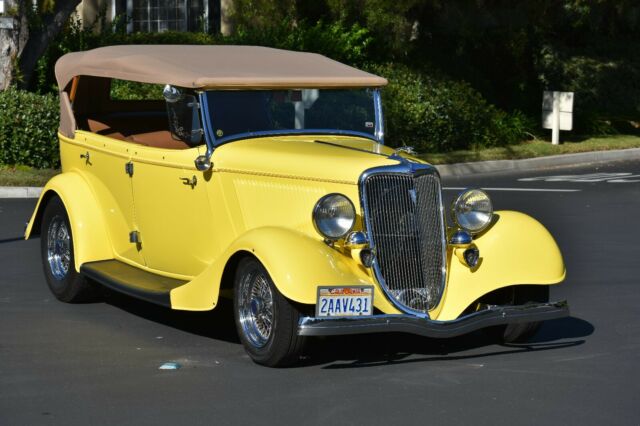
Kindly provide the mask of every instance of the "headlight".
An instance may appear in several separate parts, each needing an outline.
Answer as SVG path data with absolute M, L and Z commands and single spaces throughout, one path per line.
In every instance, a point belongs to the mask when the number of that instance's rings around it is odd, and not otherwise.
M 461 193 L 455 201 L 452 208 L 454 220 L 458 226 L 471 233 L 478 233 L 485 229 L 491 222 L 493 214 L 493 210 L 491 201 L 487 194 L 483 191 L 478 189 L 470 189 Z
M 353 204 L 345 195 L 334 193 L 322 197 L 316 204 L 313 211 L 313 222 L 318 232 L 324 237 L 330 240 L 336 240 L 341 238 L 351 231 L 355 220 L 355 209 Z

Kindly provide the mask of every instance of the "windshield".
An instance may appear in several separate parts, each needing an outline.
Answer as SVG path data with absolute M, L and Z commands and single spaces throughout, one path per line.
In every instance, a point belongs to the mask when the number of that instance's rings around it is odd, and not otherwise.
M 211 134 L 215 139 L 215 146 L 233 139 L 273 134 L 348 134 L 364 136 L 375 140 L 376 118 L 374 103 L 374 92 L 370 89 L 344 89 L 340 90 L 318 89 L 301 89 L 295 90 L 208 91 L 205 95 L 209 124 Z

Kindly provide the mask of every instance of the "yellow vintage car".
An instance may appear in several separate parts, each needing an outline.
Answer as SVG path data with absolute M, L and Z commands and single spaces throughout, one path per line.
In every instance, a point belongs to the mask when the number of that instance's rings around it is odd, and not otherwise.
M 107 47 L 64 55 L 56 64 L 61 113 L 59 133 L 62 173 L 48 181 L 26 230 L 26 239 L 40 234 L 45 278 L 52 292 L 61 302 L 79 302 L 94 297 L 97 284 L 176 310 L 204 311 L 214 309 L 223 298 L 232 298 L 238 334 L 252 360 L 263 365 L 280 366 L 297 362 L 305 341 L 313 336 L 390 332 L 402 332 L 431 337 L 452 337 L 487 327 L 507 341 L 528 338 L 542 321 L 569 315 L 567 302 L 549 302 L 549 286 L 563 281 L 566 271 L 558 246 L 544 226 L 527 215 L 513 211 L 493 211 L 489 196 L 479 189 L 464 190 L 449 209 L 443 206 L 438 170 L 404 150 L 385 146 L 381 94 L 387 80 L 315 54 L 248 46 L 129 46 Z M 122 101 L 111 98 L 113 81 L 162 84 L 162 96 L 155 100 Z

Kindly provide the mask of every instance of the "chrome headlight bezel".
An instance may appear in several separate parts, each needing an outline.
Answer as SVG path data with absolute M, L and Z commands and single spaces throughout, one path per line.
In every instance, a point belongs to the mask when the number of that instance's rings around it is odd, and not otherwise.
M 482 232 L 493 222 L 493 208 L 491 200 L 487 193 L 481 189 L 471 188 L 461 192 L 452 204 L 451 212 L 455 224 L 460 228 L 465 230 L 474 235 Z M 470 196 L 480 196 L 482 199 L 469 201 Z M 481 202 L 487 202 L 489 207 L 478 208 Z
M 330 193 L 320 198 L 316 203 L 313 209 L 312 216 L 312 221 L 317 232 L 324 238 L 331 241 L 336 241 L 342 239 L 351 232 L 355 224 L 356 212 L 354 204 L 346 195 L 339 193 Z M 344 218 L 350 222 L 348 227 L 337 225 L 336 227 L 340 232 L 331 232 L 319 221 L 321 220 L 320 216 L 323 212 L 322 209 L 330 208 L 326 203 L 331 203 L 344 202 L 345 200 L 350 211 L 350 217 Z M 334 221 L 341 220 L 338 218 L 333 218 Z

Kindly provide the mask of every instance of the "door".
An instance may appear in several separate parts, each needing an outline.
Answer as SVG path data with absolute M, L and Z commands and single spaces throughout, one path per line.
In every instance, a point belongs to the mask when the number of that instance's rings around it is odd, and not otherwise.
M 130 233 L 136 230 L 133 196 L 132 180 L 126 170 L 126 165 L 130 160 L 130 152 L 133 145 L 123 141 L 116 140 L 89 132 L 77 131 L 75 139 L 83 145 L 73 147 L 78 153 L 78 166 L 96 194 L 96 199 L 102 208 L 109 236 L 117 259 L 144 266 L 144 261 L 141 251 L 141 247 L 137 244 L 130 242 Z
M 195 170 L 194 159 L 199 155 L 198 148 L 179 150 L 168 150 L 142 147 L 133 154 L 134 173 L 132 178 L 136 221 L 139 228 L 142 251 L 148 268 L 157 272 L 172 274 L 180 278 L 187 279 L 197 276 L 211 263 L 216 246 L 210 209 L 206 187 L 207 183 L 203 173 Z

